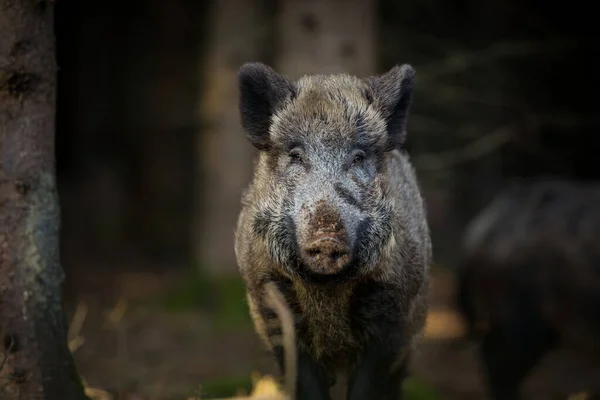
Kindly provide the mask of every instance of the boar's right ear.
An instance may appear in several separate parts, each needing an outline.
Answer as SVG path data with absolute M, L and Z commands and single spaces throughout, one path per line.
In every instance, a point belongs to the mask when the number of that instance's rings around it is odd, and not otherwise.
M 415 72 L 414 68 L 409 63 L 395 66 L 385 73 L 379 76 L 371 77 L 368 80 L 370 84 L 372 92 L 374 104 L 382 114 L 386 121 L 388 140 L 387 150 L 392 150 L 400 147 L 404 144 L 406 136 L 406 124 L 411 103 Z
M 266 65 L 258 62 L 250 62 L 241 66 L 238 72 L 239 84 L 239 109 L 241 116 L 241 123 L 251 143 L 260 150 L 267 150 L 269 146 L 269 130 L 272 116 L 286 100 L 292 98 L 294 91 L 294 84 Z

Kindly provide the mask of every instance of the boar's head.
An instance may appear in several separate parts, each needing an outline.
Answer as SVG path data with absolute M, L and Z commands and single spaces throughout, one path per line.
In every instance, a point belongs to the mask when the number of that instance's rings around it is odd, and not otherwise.
M 404 143 L 406 121 L 411 101 L 414 71 L 409 64 L 394 67 L 385 74 L 363 79 L 345 74 L 329 75 L 309 75 L 293 81 L 279 74 L 270 67 L 260 63 L 246 63 L 239 69 L 239 78 L 241 123 L 250 142 L 261 151 L 255 170 L 255 185 L 262 186 L 255 202 L 254 232 L 268 243 L 270 256 L 291 274 L 314 280 L 347 279 L 367 272 L 370 266 L 379 262 L 392 235 L 393 214 L 399 185 L 390 181 L 390 154 Z

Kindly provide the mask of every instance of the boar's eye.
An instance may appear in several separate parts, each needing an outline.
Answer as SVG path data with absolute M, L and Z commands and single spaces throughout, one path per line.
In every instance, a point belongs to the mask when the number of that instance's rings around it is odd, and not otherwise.
M 365 153 L 361 150 L 358 150 L 353 153 L 352 164 L 354 165 L 358 165 L 363 162 L 363 161 L 365 157 Z
M 292 149 L 289 154 L 293 162 L 295 162 L 302 163 L 303 161 L 302 153 L 301 153 L 300 149 Z

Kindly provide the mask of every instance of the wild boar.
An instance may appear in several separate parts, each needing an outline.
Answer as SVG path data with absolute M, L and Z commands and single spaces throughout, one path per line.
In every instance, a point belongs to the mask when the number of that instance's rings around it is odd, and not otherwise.
M 462 258 L 458 270 L 457 306 L 467 323 L 469 336 L 479 344 L 479 354 L 490 394 L 495 399 L 519 399 L 522 383 L 545 354 L 562 345 L 600 361 L 600 205 L 600 185 L 555 178 L 539 178 L 533 181 L 515 182 L 502 192 L 472 220 L 465 232 Z
M 426 316 L 431 245 L 424 203 L 409 157 L 402 148 L 414 82 L 414 69 L 408 64 L 396 66 L 383 75 L 361 78 L 346 74 L 306 75 L 295 81 L 279 74 L 269 66 L 259 63 L 247 63 L 240 67 L 239 78 L 241 123 L 251 144 L 260 150 L 254 168 L 254 177 L 242 197 L 241 208 L 235 234 L 235 253 L 242 276 L 246 283 L 249 308 L 258 334 L 274 355 L 283 374 L 284 370 L 280 328 L 273 311 L 264 304 L 264 285 L 274 281 L 296 316 L 298 366 L 297 399 L 326 399 L 338 373 L 346 373 L 349 379 L 347 399 L 398 399 L 401 395 L 401 384 L 406 376 L 413 349 L 421 334 Z

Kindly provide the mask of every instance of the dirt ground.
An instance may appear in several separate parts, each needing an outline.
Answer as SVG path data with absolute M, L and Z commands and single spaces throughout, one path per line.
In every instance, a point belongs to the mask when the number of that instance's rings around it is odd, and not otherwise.
M 132 306 L 136 301 L 166 290 L 180 280 L 180 273 L 116 273 L 105 271 L 78 278 L 77 293 L 71 291 L 72 298 L 67 301 L 73 331 L 70 344 L 77 346 L 74 355 L 80 372 L 89 385 L 119 393 L 119 399 L 184 399 L 194 394 L 194 389 L 203 383 L 248 377 L 254 372 L 275 373 L 275 366 L 250 327 L 227 329 L 215 327 L 209 316 L 198 310 L 175 313 L 151 306 Z M 433 278 L 430 316 L 425 338 L 414 366 L 414 375 L 436 390 L 444 400 L 473 400 L 486 399 L 485 393 L 473 345 L 457 344 L 454 340 L 462 331 L 460 320 L 449 305 L 453 289 L 452 275 L 447 272 L 435 270 Z M 528 381 L 525 388 L 528 399 L 567 399 L 567 393 L 574 393 L 588 379 L 570 356 L 563 354 L 550 356 Z M 74 314 L 74 304 L 79 304 L 79 313 Z

